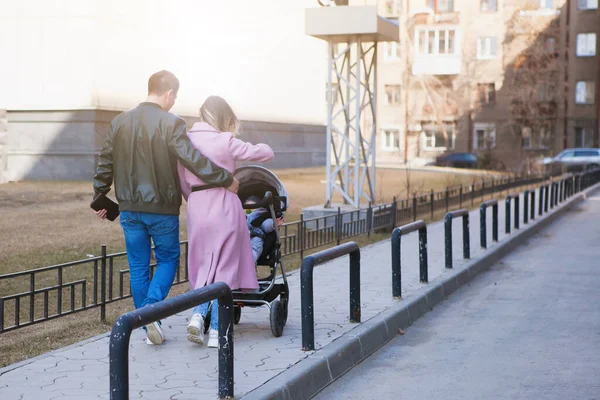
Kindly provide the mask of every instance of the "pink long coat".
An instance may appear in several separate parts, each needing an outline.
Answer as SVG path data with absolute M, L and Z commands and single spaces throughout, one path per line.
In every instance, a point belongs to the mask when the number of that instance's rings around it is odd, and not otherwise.
M 237 195 L 223 188 L 215 188 L 191 193 L 191 186 L 205 184 L 192 173 L 179 165 L 179 176 L 183 195 L 187 202 L 188 248 L 188 271 L 191 288 L 195 289 L 219 281 L 225 282 L 233 289 L 254 289 L 258 288 L 256 271 L 252 256 L 250 238 L 247 226 L 245 213 Z M 235 161 L 255 161 L 264 162 L 272 160 L 274 156 L 272 149 L 266 144 L 253 145 L 234 138 L 232 133 L 220 132 L 207 123 L 195 123 L 188 135 L 194 145 L 213 162 L 231 172 L 235 170 Z

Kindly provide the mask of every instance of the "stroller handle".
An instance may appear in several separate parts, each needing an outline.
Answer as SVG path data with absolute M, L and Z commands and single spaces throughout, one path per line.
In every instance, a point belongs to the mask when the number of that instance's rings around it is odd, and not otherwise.
M 262 200 L 256 203 L 248 204 L 247 202 L 242 205 L 246 209 L 255 209 L 259 208 L 268 207 L 272 205 L 273 203 L 273 196 L 271 192 L 267 191 L 264 196 Z

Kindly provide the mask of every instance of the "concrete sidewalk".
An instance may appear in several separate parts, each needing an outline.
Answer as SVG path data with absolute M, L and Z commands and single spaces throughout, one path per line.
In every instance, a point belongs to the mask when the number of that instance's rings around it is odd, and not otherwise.
M 217 350 L 194 345 L 186 340 L 186 329 L 189 313 L 171 317 L 163 322 L 167 337 L 166 345 L 155 347 L 145 345 L 144 333 L 138 330 L 132 334 L 130 353 L 130 398 L 159 399 L 184 399 L 215 398 L 217 391 Z M 108 334 L 0 370 L 0 396 L 3 400 L 16 399 L 59 399 L 108 398 Z M 235 328 L 235 395 L 240 397 L 256 388 L 313 353 L 301 351 L 300 296 L 299 271 L 289 275 L 290 303 L 288 322 L 282 337 L 274 339 L 269 328 L 268 309 L 243 309 L 241 321 Z M 349 298 L 348 259 L 344 258 L 316 267 L 314 277 L 315 324 L 316 352 L 358 325 L 348 323 Z M 399 302 L 391 296 L 391 248 L 388 240 L 361 249 L 361 294 L 362 322 L 366 321 Z M 403 298 L 408 298 L 427 285 L 420 284 L 419 276 L 417 234 L 413 233 L 402 238 L 402 262 Z M 444 234 L 442 221 L 428 225 L 429 281 L 446 273 L 444 266 Z M 470 213 L 471 237 L 471 258 L 481 256 L 483 252 L 479 245 L 479 211 Z M 453 225 L 453 243 L 454 265 L 458 267 L 466 262 L 462 258 L 462 224 L 457 220 Z M 504 205 L 502 201 L 499 208 L 500 242 L 504 240 Z M 491 212 L 488 212 L 488 246 L 491 242 Z

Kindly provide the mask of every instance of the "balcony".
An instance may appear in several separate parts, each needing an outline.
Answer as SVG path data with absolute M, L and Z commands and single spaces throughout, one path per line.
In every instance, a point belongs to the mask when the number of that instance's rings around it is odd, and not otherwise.
M 454 26 L 436 27 L 438 26 L 419 26 L 415 29 L 414 36 L 414 59 L 412 67 L 412 71 L 413 75 L 456 75 L 461 73 L 461 60 L 459 32 L 458 27 Z

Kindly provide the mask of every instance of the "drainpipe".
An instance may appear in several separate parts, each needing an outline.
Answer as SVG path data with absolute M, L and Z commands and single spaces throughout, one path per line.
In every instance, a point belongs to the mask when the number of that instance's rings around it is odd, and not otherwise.
M 8 132 L 8 119 L 7 110 L 3 109 L 0 109 L 0 183 L 6 183 L 8 180 L 8 165 L 7 154 Z
M 409 21 L 409 0 L 406 0 L 400 10 L 402 18 L 399 18 L 399 24 L 404 24 L 404 35 L 401 35 L 402 47 L 405 61 L 403 82 L 404 90 L 404 163 L 406 166 L 408 162 L 409 124 L 408 108 L 410 79 L 410 54 L 411 48 L 409 47 L 408 32 L 407 26 Z
M 563 130 L 563 143 L 562 150 L 566 149 L 568 146 L 568 106 L 570 97 L 575 94 L 571 94 L 569 84 L 569 65 L 570 59 L 569 55 L 570 27 L 570 10 L 571 2 L 570 0 L 566 0 L 565 5 L 566 12 L 565 43 L 565 63 L 564 82 L 565 86 L 564 107 Z

